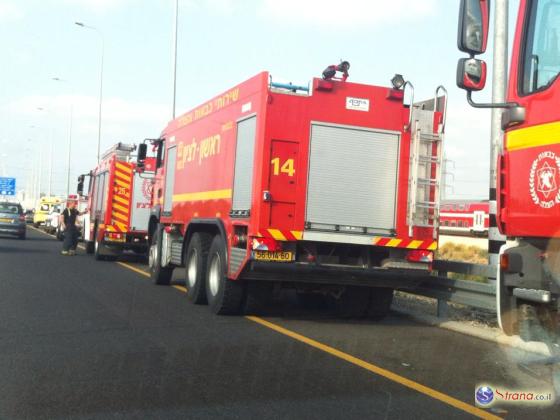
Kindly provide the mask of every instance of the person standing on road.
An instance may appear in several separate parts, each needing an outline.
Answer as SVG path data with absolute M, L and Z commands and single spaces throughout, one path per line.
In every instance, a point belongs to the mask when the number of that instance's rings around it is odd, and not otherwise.
M 62 255 L 75 255 L 77 246 L 79 233 L 76 225 L 77 217 L 86 213 L 88 211 L 80 212 L 76 209 L 77 200 L 73 199 L 69 199 L 67 202 L 67 206 L 60 217 L 60 223 L 64 236 L 62 251 Z

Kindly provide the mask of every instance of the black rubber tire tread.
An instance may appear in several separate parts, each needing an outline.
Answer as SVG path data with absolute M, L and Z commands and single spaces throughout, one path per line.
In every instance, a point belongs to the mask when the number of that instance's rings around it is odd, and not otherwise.
M 87 241 L 85 245 L 85 249 L 86 253 L 91 255 L 92 254 L 94 253 L 94 242 L 92 241 Z
M 265 315 L 270 313 L 273 302 L 273 283 L 264 281 L 255 281 L 247 283 L 243 309 L 245 315 Z
M 208 256 L 207 268 L 205 277 L 208 303 L 211 310 L 214 314 L 221 315 L 236 315 L 240 312 L 244 294 L 244 284 L 239 281 L 232 281 L 227 278 L 227 266 L 226 251 L 221 235 L 216 235 L 211 244 Z M 217 295 L 213 296 L 209 292 L 209 277 L 212 258 L 217 253 L 219 254 L 221 263 L 220 269 L 222 274 Z
M 369 307 L 370 299 L 370 292 L 369 288 L 357 286 L 348 286 L 339 298 L 334 300 L 334 307 L 337 315 L 343 318 L 362 318 L 366 316 Z
M 192 235 L 185 253 L 185 278 L 187 289 L 186 295 L 189 301 L 195 304 L 207 304 L 206 289 L 206 283 L 205 278 L 209 252 L 213 237 L 211 234 L 204 232 L 197 232 Z M 189 256 L 193 248 L 196 248 L 198 253 L 197 256 L 197 278 L 195 282 L 195 286 L 191 287 L 188 282 L 188 268 Z
M 100 243 L 99 242 L 96 250 L 95 246 L 95 242 L 97 242 L 97 236 L 98 232 L 96 230 L 94 237 L 94 256 L 95 260 L 99 261 L 103 261 L 106 259 L 102 252 L 103 245 Z
M 394 289 L 390 288 L 372 288 L 370 291 L 370 301 L 368 306 L 367 315 L 368 318 L 374 320 L 381 320 L 389 314 L 393 299 L 394 293 Z
M 158 249 L 158 256 L 157 261 L 154 262 L 154 266 L 150 268 L 150 276 L 155 285 L 169 285 L 171 281 L 173 270 L 171 267 L 161 267 L 162 243 L 161 239 L 163 230 L 163 226 L 159 225 L 156 229 L 156 231 L 152 239 L 153 242 L 155 242 Z

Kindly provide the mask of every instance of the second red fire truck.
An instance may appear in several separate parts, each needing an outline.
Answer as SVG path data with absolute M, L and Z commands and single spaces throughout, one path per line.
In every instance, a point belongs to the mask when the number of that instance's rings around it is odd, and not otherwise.
M 84 217 L 83 237 L 86 244 L 86 251 L 94 255 L 97 260 L 115 260 L 124 250 L 130 250 L 142 254 L 147 252 L 147 228 L 150 212 L 150 205 L 154 159 L 148 157 L 141 167 L 137 166 L 133 154 L 136 149 L 135 145 L 119 143 L 109 149 L 102 157 L 96 168 L 89 173 L 90 180 L 88 192 L 88 213 Z M 83 194 L 84 175 L 79 178 L 78 193 Z
M 267 72 L 261 73 L 170 122 L 159 139 L 151 141 L 157 149 L 156 180 L 152 195 L 152 211 L 149 228 L 150 243 L 149 264 L 152 279 L 158 284 L 169 284 L 174 267 L 184 267 L 189 299 L 195 303 L 208 303 L 213 312 L 219 314 L 249 313 L 268 303 L 275 287 L 294 287 L 303 296 L 313 293 L 331 296 L 340 313 L 353 316 L 381 317 L 389 311 L 394 288 L 414 285 L 422 273 L 427 274 L 437 246 L 442 149 L 445 115 L 445 89 L 438 88 L 434 99 L 408 106 L 403 97 L 413 97 L 413 86 L 399 75 L 392 79 L 392 88 L 346 82 L 349 64 L 343 61 L 307 87 L 274 83 Z M 141 165 L 146 148 L 144 144 L 138 153 Z

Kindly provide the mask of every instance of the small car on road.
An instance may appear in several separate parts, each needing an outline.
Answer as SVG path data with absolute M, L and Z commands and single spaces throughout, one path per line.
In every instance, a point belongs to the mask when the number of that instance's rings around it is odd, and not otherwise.
M 9 202 L 0 202 L 0 234 L 7 234 L 16 236 L 20 239 L 26 239 L 26 223 L 23 209 L 19 203 Z

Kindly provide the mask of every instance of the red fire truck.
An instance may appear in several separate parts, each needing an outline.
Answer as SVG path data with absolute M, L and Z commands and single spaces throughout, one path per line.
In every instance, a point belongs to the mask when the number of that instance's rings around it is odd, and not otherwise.
M 109 149 L 102 157 L 96 168 L 89 173 L 90 179 L 88 194 L 88 212 L 85 216 L 84 225 L 84 239 L 87 253 L 93 254 L 97 260 L 115 260 L 124 250 L 131 250 L 141 254 L 146 252 L 148 248 L 147 228 L 150 212 L 150 205 L 152 182 L 155 158 L 146 158 L 141 168 L 136 165 L 133 153 L 136 149 L 135 145 L 119 143 Z M 84 176 L 80 176 L 78 187 L 78 191 L 81 196 L 83 192 Z
M 489 226 L 489 205 L 488 201 L 454 200 L 446 200 L 442 202 L 440 209 L 440 234 L 456 235 L 463 236 L 483 236 L 487 235 Z
M 498 204 L 497 223 L 502 233 L 516 240 L 515 244 L 502 247 L 497 292 L 498 313 L 500 324 L 507 334 L 521 334 L 523 338 L 530 338 L 524 325 L 539 325 L 549 331 L 559 332 L 560 282 L 560 110 L 560 46 L 558 42 L 560 31 L 560 3 L 552 0 L 520 0 L 518 19 L 513 46 L 507 103 L 499 104 L 477 104 L 472 101 L 472 92 L 484 89 L 486 74 L 486 63 L 473 57 L 484 52 L 487 40 L 490 7 L 488 0 L 462 0 L 461 7 L 459 38 L 459 48 L 472 56 L 460 60 L 457 72 L 459 86 L 467 90 L 469 102 L 475 106 L 504 108 L 502 119 L 504 134 L 503 149 L 497 164 L 498 172 L 497 200 Z
M 340 313 L 352 316 L 382 317 L 390 308 L 394 288 L 413 285 L 429 269 L 437 243 L 442 147 L 445 116 L 445 89 L 439 86 L 434 99 L 414 104 L 412 84 L 396 74 L 391 88 L 346 82 L 349 64 L 345 62 L 326 69 L 322 79 L 316 79 L 308 86 L 274 83 L 267 72 L 262 72 L 170 122 L 159 139 L 151 141 L 157 149 L 156 174 L 149 231 L 151 244 L 149 254 L 150 273 L 156 284 L 169 284 L 173 267 L 185 267 L 189 299 L 195 303 L 208 303 L 213 313 L 224 314 L 255 311 L 269 301 L 274 287 L 295 287 L 302 296 L 318 293 L 332 297 Z M 139 150 L 140 165 L 147 146 Z M 413 105 L 405 105 L 405 95 Z

